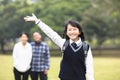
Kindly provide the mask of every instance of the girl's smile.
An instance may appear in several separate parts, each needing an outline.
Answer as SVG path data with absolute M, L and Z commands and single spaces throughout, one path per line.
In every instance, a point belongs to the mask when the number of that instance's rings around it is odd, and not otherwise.
M 68 23 L 67 29 L 67 33 L 66 33 L 69 38 L 75 42 L 79 39 L 80 32 L 78 28 L 76 27 L 74 27 L 69 24 Z

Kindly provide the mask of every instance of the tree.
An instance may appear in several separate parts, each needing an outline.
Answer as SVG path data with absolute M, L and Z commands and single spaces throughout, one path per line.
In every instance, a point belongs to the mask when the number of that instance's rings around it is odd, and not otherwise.
M 1 18 L 0 19 L 1 22 L 0 27 L 0 34 L 2 34 L 2 36 L 0 38 L 1 49 L 4 53 L 6 51 L 4 50 L 5 40 L 7 40 L 9 41 L 9 39 L 16 39 L 21 32 L 28 32 L 29 34 L 29 31 L 34 24 L 31 23 L 27 24 L 29 23 L 25 23 L 25 20 L 24 22 L 23 17 L 29 13 L 30 13 L 34 12 L 31 10 L 33 10 L 30 6 L 30 10 L 29 8 L 24 9 L 23 7 L 18 5 L 17 7 L 16 4 L 12 4 L 14 3 L 10 4 L 5 6 L 0 14 Z M 31 27 L 29 27 L 27 26 L 31 26 Z
M 98 42 L 97 44 L 100 45 L 102 45 L 104 42 L 105 41 L 108 39 L 114 38 L 113 39 L 119 38 L 118 37 L 118 36 L 120 33 L 119 23 L 120 19 L 120 12 L 119 7 L 120 7 L 119 3 L 120 1 L 118 0 L 102 0 L 104 1 L 96 0 L 91 0 L 91 7 L 90 7 L 87 9 L 85 11 L 82 17 L 82 22 L 84 26 L 85 24 L 85 28 L 88 30 L 86 30 L 87 34 L 87 36 L 95 36 L 94 38 L 96 38 Z M 90 37 L 88 38 L 92 40 L 93 37 L 91 39 Z

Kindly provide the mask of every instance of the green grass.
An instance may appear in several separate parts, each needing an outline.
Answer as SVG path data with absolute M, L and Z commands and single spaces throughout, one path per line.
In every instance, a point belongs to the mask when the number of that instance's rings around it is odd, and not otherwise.
M 94 60 L 94 68 L 95 76 L 95 80 L 120 80 L 120 58 L 110 57 L 95 57 Z M 0 80 L 14 80 L 13 72 L 12 69 L 13 71 L 13 67 L 12 63 L 13 64 L 12 60 L 12 56 L 10 55 L 0 55 Z M 58 76 L 59 72 L 59 68 L 61 59 L 61 57 L 51 57 L 51 65 L 48 75 L 49 80 L 59 80 Z M 29 80 L 31 80 L 30 78 Z

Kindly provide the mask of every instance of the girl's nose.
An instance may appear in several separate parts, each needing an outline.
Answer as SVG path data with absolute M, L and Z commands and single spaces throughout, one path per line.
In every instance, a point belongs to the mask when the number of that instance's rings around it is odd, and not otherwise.
M 72 30 L 71 33 L 74 33 L 74 30 Z

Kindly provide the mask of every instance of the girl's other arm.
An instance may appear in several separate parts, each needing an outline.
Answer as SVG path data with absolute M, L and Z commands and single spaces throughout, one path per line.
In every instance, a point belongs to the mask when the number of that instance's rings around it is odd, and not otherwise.
M 88 80 L 94 80 L 94 76 L 93 63 L 93 59 L 92 55 L 91 48 L 89 48 L 86 59 L 86 71 Z

